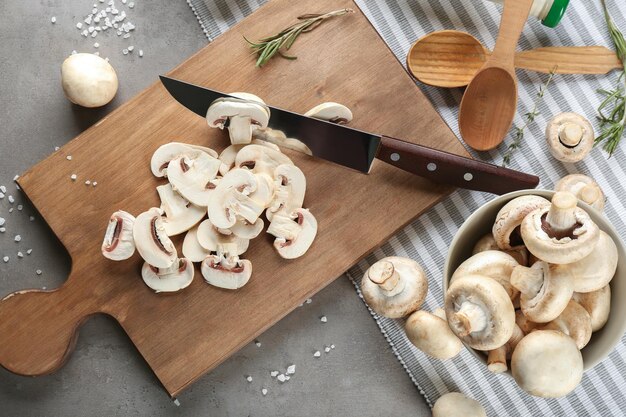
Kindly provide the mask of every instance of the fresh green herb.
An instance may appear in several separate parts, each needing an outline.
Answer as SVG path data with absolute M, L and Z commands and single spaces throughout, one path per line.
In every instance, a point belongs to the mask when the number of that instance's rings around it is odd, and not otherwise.
M 601 133 L 595 140 L 596 145 L 604 142 L 603 147 L 610 157 L 614 153 L 623 137 L 626 124 L 626 77 L 623 71 L 617 81 L 622 83 L 612 90 L 607 90 L 601 89 L 597 91 L 605 97 L 598 109 L 598 116 L 600 123 Z M 603 8 L 605 18 L 609 31 L 610 36 L 615 46 L 617 55 L 620 60 L 626 67 L 626 41 L 623 35 L 617 27 L 609 13 L 605 0 L 600 0 Z
M 515 135 L 513 142 L 508 147 L 504 155 L 502 164 L 503 168 L 510 164 L 513 153 L 520 148 L 526 128 L 531 124 L 540 113 L 538 109 L 539 104 L 542 99 L 556 72 L 558 66 L 555 66 L 551 71 L 548 78 L 544 84 L 542 85 L 537 93 L 534 101 L 532 110 L 524 115 L 525 123 L 520 127 L 516 126 L 514 131 Z
M 261 67 L 277 54 L 287 59 L 298 59 L 294 56 L 286 55 L 284 51 L 289 50 L 300 34 L 309 32 L 315 29 L 324 21 L 333 17 L 343 15 L 354 11 L 351 9 L 342 9 L 323 14 L 307 14 L 298 17 L 299 22 L 292 25 L 275 35 L 253 42 L 244 37 L 251 47 L 258 55 L 256 66 Z

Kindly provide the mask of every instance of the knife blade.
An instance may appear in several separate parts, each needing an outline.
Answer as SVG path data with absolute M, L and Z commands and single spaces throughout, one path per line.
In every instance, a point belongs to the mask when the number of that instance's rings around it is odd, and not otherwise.
M 501 194 L 522 189 L 535 188 L 539 181 L 538 177 L 416 144 L 308 117 L 272 106 L 268 106 L 271 112 L 269 127 L 283 132 L 287 137 L 296 138 L 308 146 L 314 156 L 366 173 L 370 172 L 374 159 L 378 159 L 404 170 L 436 182 L 479 191 Z M 206 117 L 209 106 L 217 99 L 230 96 L 224 93 L 161 75 L 160 80 L 172 97 L 185 107 L 202 117 Z

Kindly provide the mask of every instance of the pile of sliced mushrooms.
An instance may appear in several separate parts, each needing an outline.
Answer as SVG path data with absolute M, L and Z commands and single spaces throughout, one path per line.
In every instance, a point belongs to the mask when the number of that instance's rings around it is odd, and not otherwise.
M 233 93 L 231 97 L 219 99 L 212 103 L 207 112 L 207 121 L 210 127 L 228 130 L 231 144 L 219 154 L 211 148 L 176 142 L 166 143 L 154 152 L 150 164 L 153 175 L 168 180 L 156 189 L 161 202 L 160 207 L 153 207 L 136 217 L 124 211 L 116 211 L 110 218 L 102 246 L 103 256 L 114 261 L 129 259 L 136 251 L 145 261 L 140 273 L 146 285 L 157 292 L 174 292 L 189 287 L 194 277 L 194 262 L 201 263 L 200 269 L 205 282 L 217 287 L 234 290 L 245 286 L 252 274 L 252 262 L 242 258 L 252 240 L 264 230 L 263 211 L 269 223 L 267 232 L 275 237 L 274 248 L 283 259 L 294 259 L 304 255 L 312 244 L 317 234 L 317 221 L 311 212 L 303 206 L 307 182 L 302 171 L 280 150 L 280 146 L 310 154 L 310 150 L 301 142 L 269 128 L 270 110 L 259 97 L 248 93 Z M 324 120 L 348 123 L 353 114 L 345 106 L 335 103 L 325 103 L 313 109 L 307 114 Z M 181 258 L 171 237 L 184 233 Z
M 419 310 L 427 292 L 427 280 L 421 267 L 414 261 L 396 257 L 384 258 L 370 267 L 362 279 L 362 292 L 367 303 L 377 314 L 392 318 L 406 317 L 405 329 L 408 339 L 423 352 L 438 359 L 448 359 L 458 355 L 463 344 L 486 355 L 488 370 L 501 374 L 509 369 L 518 385 L 531 395 L 548 398 L 563 397 L 576 388 L 583 376 L 583 360 L 580 350 L 586 346 L 594 333 L 605 325 L 609 317 L 611 292 L 610 283 L 617 269 L 618 251 L 614 240 L 596 225 L 585 210 L 577 206 L 579 199 L 601 211 L 604 206 L 604 193 L 591 178 L 576 173 L 559 181 L 551 201 L 539 196 L 527 195 L 510 200 L 497 214 L 491 233 L 479 239 L 473 250 L 473 255 L 459 266 L 451 277 L 445 299 L 445 305 L 431 313 Z

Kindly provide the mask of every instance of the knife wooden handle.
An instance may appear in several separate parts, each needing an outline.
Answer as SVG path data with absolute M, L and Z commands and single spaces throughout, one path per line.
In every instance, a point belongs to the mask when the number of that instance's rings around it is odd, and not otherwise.
M 536 188 L 540 179 L 536 176 L 505 168 L 438 150 L 388 137 L 383 136 L 379 150 L 376 157 L 385 162 L 406 171 L 433 181 L 467 189 L 492 193 L 499 195 L 518 190 Z

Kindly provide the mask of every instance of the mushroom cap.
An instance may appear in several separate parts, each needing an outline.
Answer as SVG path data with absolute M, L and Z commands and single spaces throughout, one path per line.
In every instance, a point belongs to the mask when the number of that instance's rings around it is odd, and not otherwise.
M 309 209 L 299 208 L 292 211 L 291 215 L 278 214 L 274 215 L 270 224 L 267 230 L 268 233 L 276 237 L 273 245 L 281 257 L 285 259 L 295 259 L 305 254 L 312 244 L 316 236 L 318 227 L 316 218 L 310 213 Z
M 302 208 L 306 190 L 306 179 L 303 172 L 297 166 L 289 164 L 283 164 L 276 167 L 273 177 L 274 186 L 276 191 L 272 200 L 266 212 L 267 219 L 271 221 L 274 213 L 282 211 L 288 215 L 295 209 Z
M 201 263 L 201 270 L 203 277 L 208 284 L 221 288 L 234 290 L 243 287 L 250 279 L 252 272 L 252 263 L 248 260 L 243 260 L 236 257 L 230 257 L 226 258 L 222 256 L 210 255 Z
M 521 340 L 514 351 L 511 360 L 511 366 L 512 374 L 519 387 L 531 395 L 547 398 L 558 398 L 566 395 L 575 389 L 582 379 L 583 371 L 583 361 L 582 356 L 575 343 L 570 337 L 559 331 L 547 330 L 538 330 L 530 333 Z
M 582 174 L 571 174 L 560 179 L 555 185 L 555 191 L 568 191 L 575 195 L 580 200 L 600 211 L 604 209 L 606 198 L 602 189 L 592 178 Z
M 487 233 L 477 241 L 472 251 L 472 255 L 476 255 L 478 253 L 490 250 L 496 250 L 501 251 L 513 257 L 519 264 L 523 265 L 527 265 L 529 256 L 528 252 L 524 246 L 514 249 L 508 250 L 504 250 L 500 249 L 495 240 L 492 233 Z
M 536 209 L 550 206 L 550 202 L 543 197 L 532 195 L 525 195 L 516 198 L 510 201 L 501 208 L 496 217 L 492 231 L 496 243 L 500 249 L 509 250 L 524 246 L 524 242 L 520 234 L 519 228 L 523 220 L 528 214 Z
M 567 112 L 554 116 L 548 124 L 546 130 L 546 138 L 550 152 L 555 159 L 563 162 L 572 163 L 580 161 L 590 152 L 593 147 L 595 138 L 593 127 L 589 121 L 582 116 L 575 113 Z
M 171 184 L 166 184 L 156 187 L 161 200 L 161 208 L 164 212 L 163 223 L 166 232 L 168 236 L 172 236 L 180 234 L 187 231 L 199 223 L 206 214 L 206 210 L 189 202 L 185 199 L 172 188 Z
M 143 265 L 141 273 L 145 284 L 157 293 L 164 292 L 176 292 L 189 286 L 193 280 L 195 270 L 193 264 L 190 260 L 182 258 L 173 263 L 171 267 L 167 268 L 157 268 L 146 262 Z
M 248 249 L 249 243 L 248 239 L 241 238 L 232 233 L 228 235 L 222 233 L 207 219 L 202 222 L 198 227 L 197 236 L 198 241 L 201 247 L 210 252 L 217 252 L 220 254 L 241 255 Z
M 422 305 L 426 297 L 428 289 L 428 280 L 422 267 L 415 260 L 394 256 L 383 258 L 372 265 L 365 273 L 361 282 L 361 291 L 366 302 L 373 311 L 382 316 L 392 318 L 404 317 L 416 310 Z M 386 290 L 384 284 L 385 280 L 396 280 L 392 283 L 393 288 Z M 390 273 L 394 276 L 389 277 Z
M 221 163 L 220 161 L 204 152 L 199 152 L 195 158 L 184 156 L 179 157 L 169 162 L 167 170 L 168 179 L 174 189 L 190 202 L 198 206 L 206 207 L 208 203 L 212 198 L 213 193 L 216 188 L 212 182 L 217 176 Z
M 591 318 L 587 310 L 575 301 L 571 299 L 567 306 L 558 317 L 541 327 L 542 330 L 557 330 L 571 337 L 579 350 L 584 348 L 590 340 L 592 332 L 592 327 Z
M 497 281 L 489 277 L 478 275 L 465 275 L 450 285 L 445 296 L 445 313 L 451 330 L 466 344 L 474 349 L 486 351 L 495 349 L 505 344 L 511 337 L 515 323 L 515 311 L 509 295 Z
M 552 204 L 548 207 L 538 208 L 527 215 L 522 222 L 521 229 L 522 238 L 528 250 L 535 256 L 544 261 L 555 264 L 569 264 L 577 261 L 589 255 L 593 250 L 600 237 L 600 230 L 585 210 L 576 206 L 577 200 L 573 194 L 565 192 L 557 192 L 552 199 Z M 559 230 L 551 223 L 551 213 L 556 213 L 552 218 L 561 220 L 568 224 L 568 228 Z
M 405 331 L 408 338 L 412 344 L 425 353 L 430 356 L 442 360 L 449 359 L 457 355 L 462 348 L 462 343 L 450 329 L 446 320 L 423 310 L 419 310 L 412 313 L 408 318 L 405 324 Z
M 209 218 L 215 227 L 223 229 L 227 229 L 233 226 L 237 220 L 237 216 L 242 217 L 251 223 L 255 223 L 265 207 L 249 197 L 257 190 L 258 184 L 257 178 L 250 170 L 236 168 L 229 171 L 217 184 L 208 203 L 207 207 Z
M 165 231 L 165 227 L 163 223 L 163 211 L 158 208 L 152 208 L 137 217 L 134 223 L 133 232 L 133 236 L 137 250 L 142 258 L 149 264 L 157 268 L 168 268 L 172 266 L 178 258 L 176 248 Z
M 511 278 L 511 284 L 520 290 L 520 304 L 523 314 L 531 321 L 537 323 L 546 323 L 555 319 L 566 307 L 573 294 L 572 277 L 571 273 L 567 267 L 560 265 L 549 264 L 540 260 L 531 267 L 518 266 L 514 268 Z
M 254 174 L 263 173 L 273 176 L 275 169 L 280 165 L 285 164 L 294 165 L 290 158 L 283 154 L 278 150 L 273 149 L 267 146 L 253 144 L 244 147 L 236 154 L 235 165 L 238 168 L 246 168 L 252 170 Z
M 130 258 L 135 252 L 135 246 L 133 234 L 133 229 L 135 218 L 129 213 L 120 210 L 112 214 L 109 220 L 103 241 L 101 249 L 103 256 L 114 261 L 120 261 Z
M 159 147 L 152 156 L 150 165 L 153 175 L 157 177 L 167 177 L 167 169 L 169 162 L 182 156 L 186 156 L 192 159 L 197 158 L 201 151 L 212 157 L 217 158 L 217 153 L 211 149 L 205 147 L 177 142 L 170 142 Z
M 450 284 L 465 275 L 483 275 L 494 279 L 502 285 L 512 300 L 516 297 L 519 292 L 516 288 L 511 285 L 510 280 L 511 275 L 514 268 L 520 264 L 510 255 L 502 251 L 488 250 L 476 254 L 464 261 L 455 271 L 450 280 Z
M 589 313 L 591 321 L 592 331 L 593 332 L 600 330 L 606 323 L 609 317 L 611 305 L 611 290 L 610 285 L 607 285 L 599 290 L 586 293 L 579 293 L 575 292 L 572 299 L 578 303 Z
M 84 107 L 91 108 L 103 106 L 110 102 L 116 94 L 118 87 L 118 79 L 115 71 L 111 65 L 104 59 L 96 55 L 88 53 L 77 53 L 69 56 L 63 63 L 61 69 L 62 87 L 67 98 L 73 103 Z
M 201 262 L 212 253 L 201 246 L 198 240 L 198 227 L 194 227 L 186 233 L 183 243 L 182 250 L 183 256 L 187 259 L 193 262 Z
M 314 107 L 305 113 L 305 116 L 340 124 L 346 124 L 353 120 L 353 115 L 350 109 L 344 105 L 334 102 L 325 102 Z
M 479 402 L 464 395 L 464 394 L 456 392 L 450 392 L 440 397 L 435 403 L 432 409 L 432 417 L 487 417 L 486 412 Z
M 255 100 L 242 99 L 233 97 L 226 97 L 215 100 L 210 106 L 207 111 L 206 119 L 210 127 L 222 129 L 227 126 L 232 144 L 245 144 L 251 142 L 253 130 L 267 127 L 270 115 L 270 111 L 268 107 L 259 101 L 258 97 L 246 94 L 246 97 L 254 97 Z
M 613 278 L 617 269 L 618 259 L 618 250 L 616 245 L 612 238 L 604 231 L 600 231 L 600 236 L 598 242 L 594 247 L 590 254 L 576 262 L 567 265 L 573 276 L 573 288 L 575 292 L 585 293 L 599 290 L 608 284 Z

